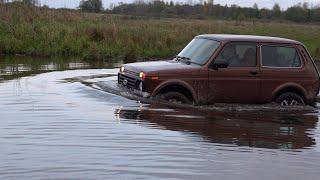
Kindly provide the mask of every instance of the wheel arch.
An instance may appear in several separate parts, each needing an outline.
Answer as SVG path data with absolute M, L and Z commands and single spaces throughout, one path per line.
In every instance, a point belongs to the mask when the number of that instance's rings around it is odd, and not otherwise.
M 275 89 L 272 95 L 272 99 L 273 101 L 282 94 L 286 92 L 292 92 L 298 94 L 306 103 L 307 99 L 307 93 L 305 89 L 301 86 L 299 84 L 293 83 L 288 83 L 283 85 L 282 85 Z
M 197 100 L 195 90 L 187 83 L 181 80 L 168 80 L 170 81 L 166 81 L 158 85 L 154 90 L 151 95 L 153 97 L 163 93 L 171 91 L 175 91 L 179 92 L 183 94 L 188 98 L 193 101 L 197 104 Z

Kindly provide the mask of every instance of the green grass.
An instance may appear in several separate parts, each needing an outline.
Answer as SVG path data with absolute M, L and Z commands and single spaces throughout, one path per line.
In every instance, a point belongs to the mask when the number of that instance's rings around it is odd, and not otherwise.
M 83 13 L 76 11 L 43 9 L 23 6 L 19 4 L 11 5 L 0 5 L 0 54 L 19 54 L 33 56 L 72 56 L 90 60 L 105 59 L 116 57 L 124 57 L 129 59 L 138 58 L 157 58 L 172 57 L 178 52 L 195 36 L 199 34 L 216 33 L 247 34 L 276 36 L 294 39 L 305 43 L 305 44 L 315 59 L 320 59 L 320 25 L 284 23 L 276 22 L 243 22 L 212 20 L 167 19 L 154 19 L 120 16 L 104 14 L 93 14 Z

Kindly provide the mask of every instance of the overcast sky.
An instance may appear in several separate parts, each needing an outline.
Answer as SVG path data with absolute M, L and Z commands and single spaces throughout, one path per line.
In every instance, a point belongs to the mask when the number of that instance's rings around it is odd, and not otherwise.
M 218 3 L 223 5 L 228 4 L 228 5 L 235 4 L 241 6 L 252 7 L 253 4 L 256 3 L 258 4 L 259 8 L 268 7 L 266 8 L 271 8 L 275 3 L 279 3 L 282 8 L 285 9 L 288 7 L 292 6 L 300 2 L 309 2 L 312 6 L 312 4 L 315 5 L 320 4 L 320 0 L 214 0 L 215 4 L 219 4 Z M 80 0 L 39 0 L 41 3 L 41 5 L 47 4 L 49 7 L 58 8 L 66 7 L 67 8 L 77 8 L 79 4 Z M 102 0 L 105 8 L 106 8 L 110 7 L 111 2 L 112 3 L 116 5 L 120 2 L 129 3 L 133 2 L 135 0 Z M 175 2 L 190 2 L 190 0 L 172 0 Z M 198 2 L 201 0 L 193 0 L 193 2 Z

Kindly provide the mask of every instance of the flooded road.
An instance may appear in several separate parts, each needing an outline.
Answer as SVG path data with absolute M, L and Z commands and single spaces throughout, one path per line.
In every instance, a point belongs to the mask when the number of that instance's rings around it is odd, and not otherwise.
M 34 67 L 23 59 L 16 64 L 10 64 L 8 60 L 0 60 L 1 77 L 0 88 L 0 179 L 144 179 L 247 179 L 318 179 L 320 172 L 320 140 L 319 109 L 299 108 L 290 110 L 272 106 L 248 106 L 230 105 L 226 108 L 200 109 L 173 108 L 155 103 L 145 104 L 96 89 L 92 84 L 107 83 L 114 82 L 118 64 L 105 64 L 94 65 L 81 62 L 72 62 L 62 65 L 57 62 L 45 62 Z M 38 67 L 51 67 L 42 69 Z

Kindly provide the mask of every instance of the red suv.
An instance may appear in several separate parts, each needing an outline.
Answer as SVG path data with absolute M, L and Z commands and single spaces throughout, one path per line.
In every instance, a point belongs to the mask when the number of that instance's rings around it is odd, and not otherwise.
M 253 104 L 275 102 L 285 106 L 294 105 L 314 104 L 317 95 L 319 90 L 319 73 L 310 55 L 303 44 L 300 42 L 288 39 L 274 37 L 241 35 L 201 35 L 197 36 L 172 60 L 149 62 L 145 62 L 126 64 L 122 66 L 118 75 L 118 83 L 145 97 L 158 97 L 170 101 L 200 105 L 202 104 L 223 103 L 248 103 Z

